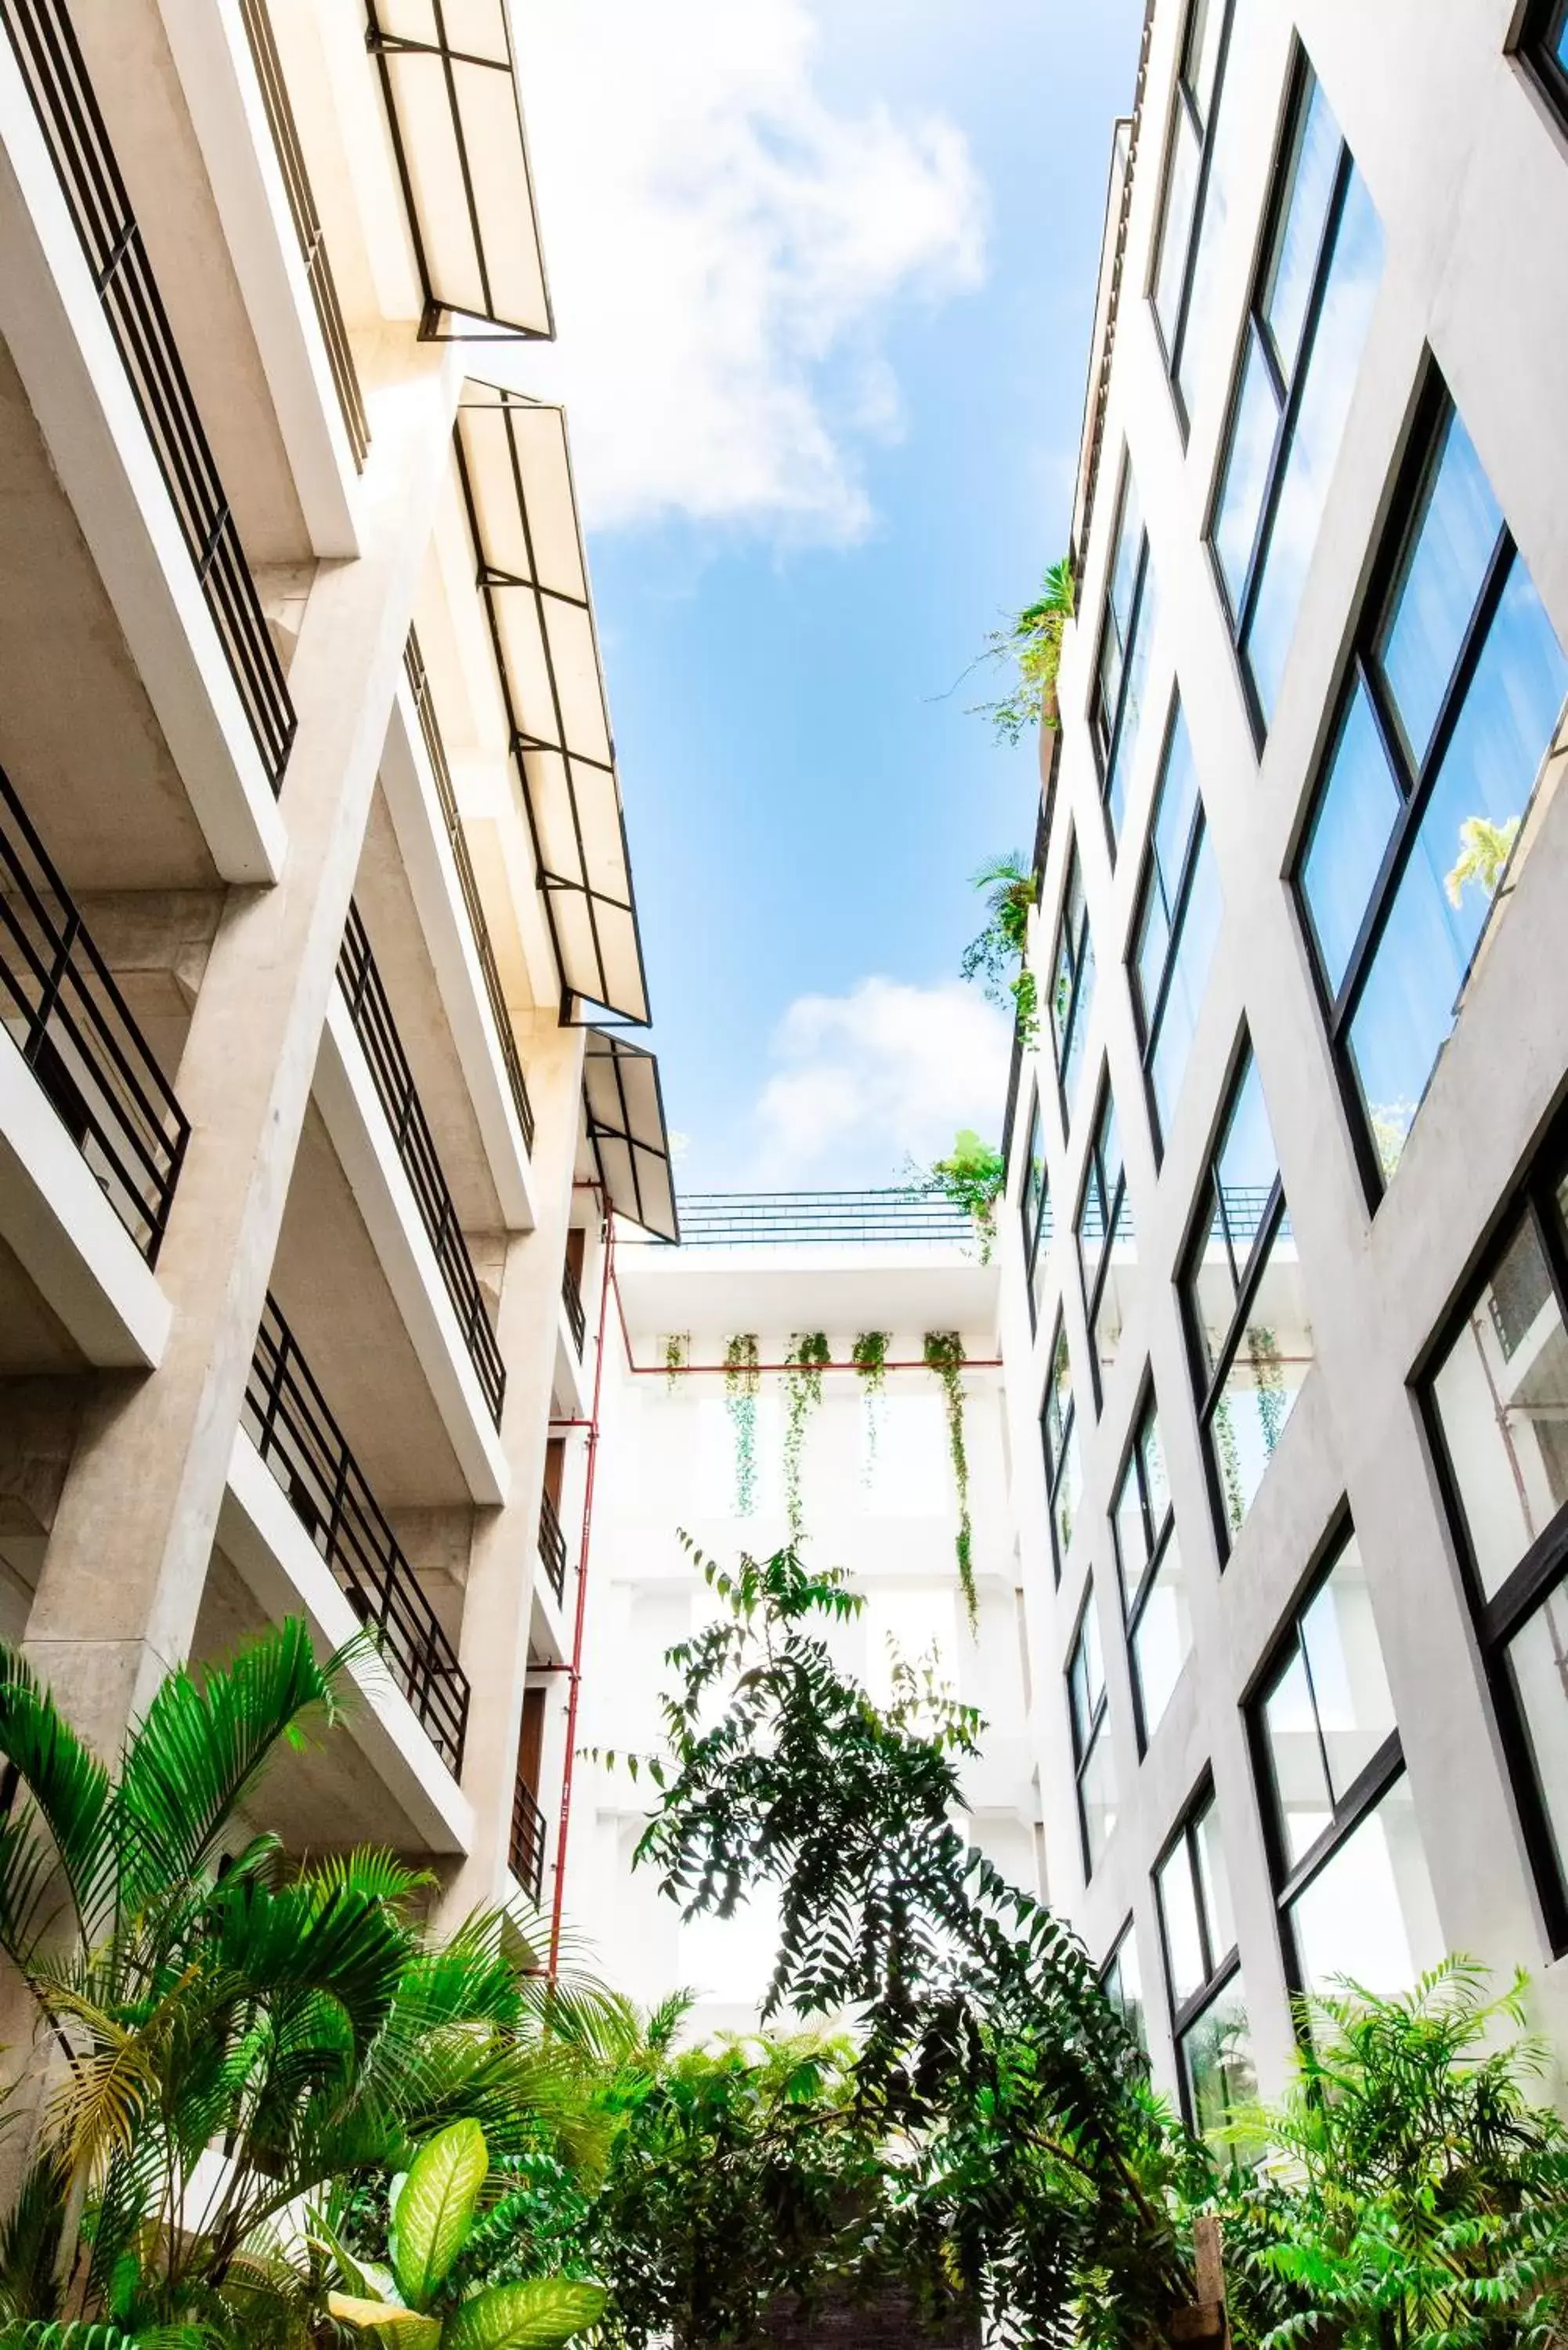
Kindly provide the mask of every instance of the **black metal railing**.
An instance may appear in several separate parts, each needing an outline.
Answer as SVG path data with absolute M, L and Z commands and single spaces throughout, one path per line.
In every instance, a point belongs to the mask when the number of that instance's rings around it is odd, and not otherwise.
M 515 1783 L 509 1844 L 509 1865 L 514 1879 L 536 1907 L 542 1898 L 547 1829 L 544 1814 L 531 1789 L 519 1774 Z
M 189 1124 L 5 773 L 0 770 L 0 1018 L 147 1263 L 155 1264 L 189 1138 Z
M 283 671 L 82 57 L 65 0 L 0 0 L 0 10 L 123 365 L 273 790 L 278 792 L 296 725 Z
M 435 1146 L 358 910 L 351 904 L 337 966 L 339 981 L 383 1108 L 489 1409 L 499 1427 L 506 1378 L 499 1347 Z
M 564 1601 L 567 1559 L 566 1544 L 556 1508 L 549 1493 L 546 1490 L 542 1495 L 538 1536 L 538 1547 L 550 1586 L 558 1603 Z
M 362 470 L 370 438 L 361 389 L 276 46 L 265 0 L 240 0 L 240 6 L 286 193 L 290 212 L 330 370 L 357 468 Z
M 470 1687 L 451 1643 L 355 1460 L 275 1301 L 267 1297 L 242 1411 L 243 1425 L 359 1620 L 374 1633 L 385 1665 L 450 1772 L 461 1773 L 470 1699 Z
M 976 1238 L 973 1222 L 966 1211 L 941 1197 L 909 1190 L 888 1189 L 818 1192 L 682 1194 L 679 1202 L 682 1246 L 926 1244 L 970 1243 Z
M 405 669 L 431 765 L 498 1035 L 499 1046 L 526 1148 L 533 1151 L 535 1122 L 461 817 L 450 768 L 429 683 L 415 633 L 410 629 L 405 650 Z
M 586 1337 L 586 1316 L 579 1275 L 569 1256 L 563 1265 L 562 1295 L 575 1347 L 578 1356 L 582 1354 Z

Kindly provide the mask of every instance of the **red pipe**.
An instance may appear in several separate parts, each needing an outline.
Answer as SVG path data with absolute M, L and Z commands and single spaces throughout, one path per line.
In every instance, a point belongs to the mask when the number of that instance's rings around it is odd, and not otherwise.
M 563 1919 L 565 1881 L 579 1706 L 588 1570 L 608 1305 L 614 1273 L 614 1211 L 601 1193 L 604 1214 L 604 1243 L 601 1295 L 592 1402 L 587 1425 L 585 1493 L 579 1556 L 562 1785 L 547 1973 L 551 1982 L 557 1979 Z

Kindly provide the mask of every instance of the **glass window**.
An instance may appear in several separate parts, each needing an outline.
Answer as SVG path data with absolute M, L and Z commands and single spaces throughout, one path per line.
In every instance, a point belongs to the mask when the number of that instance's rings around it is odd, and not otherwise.
M 1568 0 L 1534 0 L 1527 15 L 1520 48 L 1534 66 L 1542 84 L 1561 116 L 1568 123 Z
M 1076 1519 L 1082 1482 L 1067 1339 L 1063 1318 L 1058 1315 L 1052 1347 L 1051 1366 L 1042 1419 L 1043 1442 L 1046 1470 L 1055 1575 L 1059 1582 L 1070 1547 Z
M 1158 232 L 1153 301 L 1183 424 L 1190 418 L 1212 354 L 1211 317 L 1214 255 L 1221 242 L 1228 212 L 1226 159 L 1231 124 L 1223 108 L 1224 71 L 1232 35 L 1233 0 L 1191 0 L 1183 37 L 1181 66 L 1175 95 Z
M 1347 1981 L 1378 1996 L 1405 1991 L 1442 1958 L 1445 1947 L 1436 1912 L 1407 1778 L 1400 1774 L 1381 1800 L 1344 1838 L 1292 1905 L 1288 1916 L 1302 1991 L 1325 1992 Z
M 1396 1729 L 1359 1545 L 1352 1535 L 1293 1625 L 1281 1662 L 1261 1701 L 1260 1714 L 1282 1859 L 1287 1869 L 1293 1869 L 1328 1830 L 1362 1773 L 1380 1754 Z
M 1087 1592 L 1069 1668 L 1068 1685 L 1082 1843 L 1085 1877 L 1091 1875 L 1116 1824 L 1116 1794 L 1114 1762 L 1106 1728 L 1106 1693 L 1092 1584 Z
M 1210 536 L 1257 718 L 1265 728 L 1272 719 L 1329 483 L 1335 463 L 1381 273 L 1384 244 L 1379 222 L 1322 89 L 1303 59 L 1278 178 L 1275 213 L 1250 313 L 1245 349 Z
M 1147 698 L 1147 671 L 1157 608 L 1153 575 L 1130 466 L 1125 466 L 1121 506 L 1104 613 L 1090 718 L 1114 850 L 1120 838 L 1128 778 L 1136 754 Z
M 1556 734 L 1568 686 L 1568 664 L 1501 515 L 1462 422 L 1436 380 L 1400 494 L 1381 576 L 1358 629 L 1352 672 L 1295 881 L 1329 1013 L 1330 1034 L 1383 1182 L 1391 1180 L 1442 1048 L 1456 1022 L 1482 933 L 1510 869 L 1542 763 Z
M 1102 1402 L 1105 1376 L 1115 1362 L 1122 1326 L 1125 1287 L 1136 1267 L 1136 1247 L 1114 1100 L 1107 1079 L 1102 1085 L 1100 1110 L 1090 1148 L 1077 1216 L 1077 1238 L 1091 1351 L 1092 1379 L 1096 1410 Z
M 1118 2012 L 1131 2035 L 1147 2055 L 1148 2052 L 1147 2028 L 1136 1932 L 1129 1923 L 1103 1972 L 1101 1981 L 1107 1999 Z
M 1222 1549 L 1240 1534 L 1281 1440 L 1313 1357 L 1313 1341 L 1297 1256 L 1255 1059 L 1246 1049 L 1220 1142 L 1200 1197 L 1199 1224 L 1189 1251 L 1182 1284 L 1203 1430 L 1209 1451 Z
M 1217 1808 L 1212 1793 L 1201 1797 L 1154 1875 L 1184 2107 L 1190 2126 L 1237 2160 L 1242 2150 L 1217 2142 L 1241 2109 L 1255 2104 L 1257 2091 Z
M 1024 1268 L 1033 1328 L 1037 1323 L 1048 1263 L 1053 1224 L 1049 1181 L 1045 1158 L 1041 1100 L 1036 1088 L 1033 1102 L 1020 1206 L 1023 1232 Z
M 1167 1707 L 1192 1644 L 1186 1584 L 1175 1536 L 1174 1517 L 1153 1393 L 1141 1412 L 1114 1502 L 1112 1523 L 1131 1656 L 1140 1746 L 1152 1736 Z
M 1149 1094 L 1157 1153 L 1162 1151 L 1180 1088 L 1220 926 L 1222 903 L 1185 719 L 1178 701 L 1168 735 L 1136 921 L 1131 965 L 1132 989 Z
M 1239 2122 L 1258 2104 L 1258 2087 L 1241 1975 L 1237 1971 L 1180 2035 L 1179 2048 L 1183 2092 L 1191 2126 L 1222 2159 L 1244 2168 L 1251 2153 L 1250 2142 L 1237 2135 Z
M 1075 842 L 1071 848 L 1054 962 L 1052 1020 L 1064 1128 L 1070 1128 L 1072 1106 L 1082 1059 L 1094 990 L 1095 970 L 1093 945 Z

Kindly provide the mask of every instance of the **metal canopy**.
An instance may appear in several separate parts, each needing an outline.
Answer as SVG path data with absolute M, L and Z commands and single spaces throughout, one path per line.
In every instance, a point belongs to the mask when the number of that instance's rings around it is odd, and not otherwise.
M 376 57 L 425 296 L 421 333 L 428 339 L 537 339 L 553 338 L 555 331 L 504 0 L 367 0 L 367 46 Z
M 658 1065 L 653 1054 L 622 1035 L 593 1029 L 587 1038 L 584 1085 L 588 1135 L 609 1207 L 659 1238 L 678 1243 L 680 1236 Z
M 617 769 L 575 495 L 564 411 L 512 391 L 470 381 L 460 402 L 456 429 L 457 457 L 537 865 L 562 980 L 564 1021 L 576 1024 L 601 1010 L 635 1025 L 647 1025 L 649 1011 Z

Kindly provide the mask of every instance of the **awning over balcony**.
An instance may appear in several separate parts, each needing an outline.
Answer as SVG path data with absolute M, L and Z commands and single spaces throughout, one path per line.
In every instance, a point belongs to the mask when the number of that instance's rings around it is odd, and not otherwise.
M 591 1020 L 599 1008 L 636 1025 L 648 1024 L 649 1005 L 615 757 L 572 477 L 564 411 L 501 389 L 470 381 L 460 402 L 456 436 L 459 465 L 543 889 L 563 983 L 565 1020 Z
M 645 1048 L 615 1033 L 591 1029 L 587 1041 L 585 1087 L 588 1135 L 609 1207 L 659 1238 L 678 1243 L 680 1230 L 657 1058 Z
M 555 333 L 504 0 L 367 0 L 368 44 L 377 60 L 425 295 L 422 334 L 436 339 L 545 339 Z

